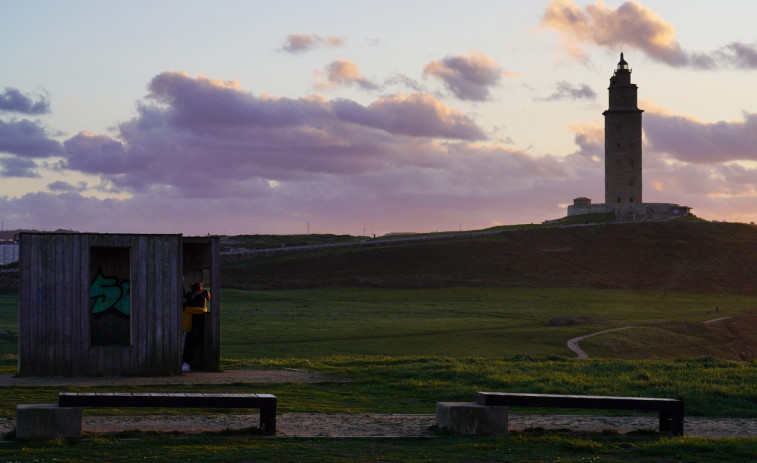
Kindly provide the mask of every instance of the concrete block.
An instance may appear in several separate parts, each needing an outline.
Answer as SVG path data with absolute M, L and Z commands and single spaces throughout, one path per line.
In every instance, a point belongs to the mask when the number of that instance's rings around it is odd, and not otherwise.
M 436 413 L 437 426 L 441 429 L 457 435 L 506 435 L 508 431 L 508 407 L 502 406 L 488 406 L 480 405 L 474 402 L 437 402 Z
M 31 439 L 45 440 L 56 438 L 71 438 L 80 439 L 82 435 L 82 407 L 59 407 L 55 404 L 18 404 L 16 419 L 16 440 Z

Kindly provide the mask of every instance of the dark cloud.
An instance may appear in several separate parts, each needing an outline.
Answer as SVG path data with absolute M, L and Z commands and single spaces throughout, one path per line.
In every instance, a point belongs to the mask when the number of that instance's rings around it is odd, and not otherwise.
M 168 195 L 183 194 L 197 196 L 265 196 L 273 193 L 277 182 L 328 174 L 353 175 L 430 162 L 434 157 L 427 157 L 428 147 L 446 140 L 481 140 L 487 138 L 473 120 L 427 95 L 396 95 L 379 99 L 367 106 L 346 99 L 330 100 L 316 96 L 299 99 L 256 97 L 244 91 L 234 82 L 223 82 L 166 72 L 155 77 L 149 86 L 151 103 L 138 105 L 138 117 L 120 125 L 118 139 L 102 135 L 81 133 L 66 141 L 66 168 L 101 176 L 114 188 L 130 192 L 149 191 Z
M 753 44 L 748 44 L 737 42 L 733 42 L 721 48 L 717 53 L 720 62 L 726 63 L 731 67 L 739 69 L 757 69 L 757 45 Z
M 326 90 L 341 86 L 350 87 L 354 85 L 366 90 L 376 90 L 380 87 L 363 76 L 357 65 L 352 61 L 345 59 L 339 59 L 334 61 L 327 66 L 325 71 L 316 71 L 316 87 L 320 90 Z
M 6 87 L 4 92 L 0 94 L 0 111 L 14 112 L 31 115 L 38 115 L 50 112 L 50 102 L 46 96 L 42 95 L 36 95 L 32 96 L 22 93 L 17 89 L 10 87 Z
M 291 34 L 286 37 L 282 50 L 294 54 L 310 51 L 316 48 L 327 47 L 336 47 L 343 46 L 345 42 L 344 39 L 331 36 L 322 37 L 322 36 L 315 34 Z
M 131 164 L 141 161 L 133 156 L 127 157 L 123 144 L 104 135 L 98 135 L 82 132 L 64 142 L 67 155 L 67 168 L 88 173 L 105 174 L 116 174 L 131 171 L 136 167 Z
M 23 177 L 30 178 L 39 177 L 39 175 L 36 171 L 37 166 L 35 162 L 31 160 L 14 156 L 12 157 L 0 158 L 0 177 Z
M 61 182 L 49 187 L 56 192 L 73 190 L 62 194 L 36 193 L 17 198 L 0 198 L 0 210 L 15 223 L 54 228 L 74 223 L 89 231 L 213 233 L 288 233 L 305 228 L 308 221 L 312 232 L 342 232 L 360 234 L 365 226 L 369 232 L 451 230 L 459 226 L 480 228 L 498 223 L 526 223 L 545 218 L 557 218 L 565 214 L 565 206 L 576 196 L 587 196 L 601 203 L 604 193 L 603 130 L 602 126 L 574 126 L 578 152 L 564 156 L 535 156 L 517 148 L 491 142 L 443 141 L 428 138 L 383 136 L 366 140 L 376 144 L 368 156 L 355 151 L 355 145 L 335 155 L 333 145 L 292 158 L 283 142 L 291 132 L 286 127 L 281 137 L 257 140 L 259 144 L 277 141 L 281 164 L 277 165 L 275 156 L 249 161 L 240 150 L 238 160 L 225 151 L 240 140 L 231 132 L 233 140 L 212 140 L 214 130 L 185 142 L 181 136 L 198 128 L 182 129 L 168 135 L 152 121 L 145 133 L 133 132 L 122 140 L 127 158 L 138 144 L 151 165 L 144 172 L 113 175 L 127 186 L 138 176 L 147 179 L 144 188 L 129 187 L 130 197 L 105 200 L 80 196 L 70 185 Z M 732 204 L 739 204 L 741 217 L 748 213 L 757 214 L 756 200 L 757 171 L 743 166 L 694 164 L 677 160 L 651 147 L 645 147 L 645 198 L 651 202 L 676 202 L 694 207 L 700 215 L 733 212 Z M 377 134 L 372 130 L 354 133 L 332 120 L 328 136 L 355 144 L 355 135 Z M 171 160 L 181 160 L 168 169 Z M 261 129 L 264 133 L 282 129 Z
M 507 74 L 502 69 L 501 65 L 482 52 L 472 51 L 469 56 L 449 56 L 441 60 L 434 61 L 425 65 L 423 73 L 424 77 L 431 76 L 443 82 L 447 89 L 457 97 L 463 100 L 484 101 L 490 99 L 490 89 L 499 85 L 502 76 Z
M 58 180 L 47 185 L 48 189 L 54 192 L 81 192 L 86 190 L 87 188 L 86 182 L 80 182 L 76 185 L 63 181 Z
M 39 228 L 51 224 L 83 224 L 77 228 L 95 231 L 212 233 L 252 231 L 290 233 L 308 220 L 312 232 L 350 231 L 358 235 L 364 226 L 371 227 L 379 234 L 399 230 L 455 230 L 461 222 L 467 226 L 493 225 L 496 220 L 511 222 L 533 221 L 533 216 L 556 217 L 565 212 L 559 205 L 560 198 L 572 198 L 581 185 L 596 183 L 601 190 L 601 165 L 588 163 L 577 158 L 533 157 L 517 149 L 487 144 L 456 142 L 405 146 L 417 159 L 413 162 L 398 163 L 387 168 L 348 174 L 336 173 L 318 173 L 266 182 L 251 178 L 245 186 L 239 180 L 224 181 L 223 195 L 209 187 L 196 197 L 188 188 L 163 184 L 141 191 L 132 190 L 134 196 L 116 200 L 86 198 L 74 193 L 54 194 L 36 193 L 16 199 L 0 198 L 0 209 L 16 223 L 35 223 Z M 204 166 L 194 181 L 200 189 L 214 183 L 218 173 Z M 518 208 L 502 208 L 503 203 L 519 204 Z M 64 185 L 57 184 L 57 192 L 68 188 Z
M 742 121 L 703 122 L 690 117 L 649 112 L 644 114 L 644 128 L 649 145 L 653 150 L 666 153 L 671 157 L 688 163 L 703 164 L 720 163 L 739 160 L 748 161 L 757 161 L 757 114 L 745 113 Z
M 564 100 L 568 99 L 573 100 L 579 100 L 583 99 L 592 100 L 596 99 L 596 94 L 588 85 L 584 84 L 574 85 L 564 81 L 556 82 L 556 91 L 549 96 L 544 98 L 535 98 L 536 101 L 549 101 Z
M 46 130 L 40 126 L 38 122 L 34 122 L 27 120 L 14 120 L 7 122 L 0 120 L 0 152 L 14 154 L 19 156 L 39 158 L 62 155 L 63 151 L 60 143 L 50 138 Z
M 583 43 L 591 43 L 614 51 L 629 46 L 641 50 L 652 59 L 674 67 L 690 67 L 698 69 L 715 69 L 726 67 L 741 69 L 757 69 L 757 45 L 734 42 L 710 53 L 685 51 L 675 38 L 676 32 L 674 27 L 646 6 L 636 2 L 625 2 L 616 9 L 608 7 L 601 2 L 586 6 L 583 10 L 572 0 L 552 0 L 547 7 L 541 19 L 541 25 L 557 32 L 563 40 L 563 44 L 573 56 L 586 60 L 586 55 L 577 45 Z

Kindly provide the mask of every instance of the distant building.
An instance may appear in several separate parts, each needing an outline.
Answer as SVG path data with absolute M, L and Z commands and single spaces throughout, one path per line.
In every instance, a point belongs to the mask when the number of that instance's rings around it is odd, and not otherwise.
M 18 244 L 12 241 L 9 242 L 5 241 L 0 241 L 0 265 L 5 265 L 19 260 L 19 248 Z
M 598 213 L 615 213 L 617 221 L 659 221 L 691 214 L 691 208 L 669 203 L 643 203 L 642 176 L 642 110 L 637 107 L 637 86 L 631 82 L 631 70 L 622 53 L 617 67 L 610 79 L 609 94 L 609 108 L 602 113 L 605 118 L 605 194 L 604 203 L 592 204 L 591 199 L 584 197 L 575 198 L 573 205 L 568 206 L 568 216 Z
M 598 213 L 605 213 L 607 210 L 605 203 L 592 204 L 590 198 L 583 197 L 579 197 L 574 199 L 574 204 L 568 207 L 568 216 Z

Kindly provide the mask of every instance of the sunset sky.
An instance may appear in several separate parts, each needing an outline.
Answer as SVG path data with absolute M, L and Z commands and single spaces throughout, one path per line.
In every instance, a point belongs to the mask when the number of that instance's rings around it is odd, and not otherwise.
M 574 197 L 586 196 L 603 203 L 603 117 L 609 80 L 623 50 L 639 90 L 639 107 L 644 110 L 643 184 L 645 201 L 685 204 L 705 219 L 757 222 L 757 2 L 747 0 L 618 2 L 550 1 L 188 1 L 59 1 L 11 0 L 2 2 L 3 26 L 0 31 L 0 213 L 4 228 L 69 229 L 98 232 L 213 234 L 298 233 L 376 234 L 486 228 L 498 224 L 529 223 L 562 217 Z

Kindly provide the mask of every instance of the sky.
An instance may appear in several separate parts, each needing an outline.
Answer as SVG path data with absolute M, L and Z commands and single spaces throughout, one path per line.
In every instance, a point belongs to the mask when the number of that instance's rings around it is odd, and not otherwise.
M 643 201 L 685 204 L 703 219 L 753 222 L 757 217 L 757 38 L 754 31 L 757 3 L 748 0 L 622 2 L 473 0 L 355 1 L 72 1 L 4 0 L 0 48 L 0 215 L 4 228 L 67 229 L 94 232 L 213 234 L 280 234 L 325 233 L 361 235 L 477 229 L 560 218 L 576 196 L 604 202 L 604 111 L 607 107 L 607 88 L 622 51 L 630 66 L 643 112 Z

